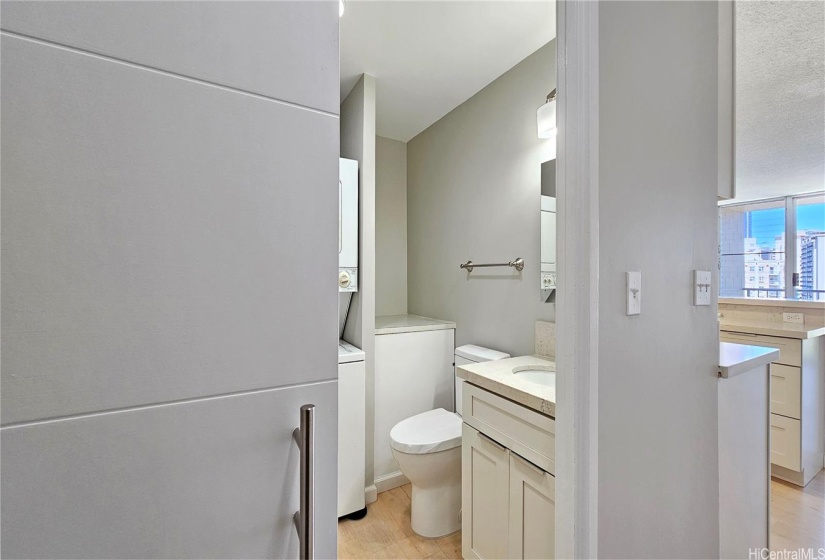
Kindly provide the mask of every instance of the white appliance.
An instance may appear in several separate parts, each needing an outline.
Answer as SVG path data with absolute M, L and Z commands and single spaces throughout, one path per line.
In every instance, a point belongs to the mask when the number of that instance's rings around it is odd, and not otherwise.
M 339 158 L 339 267 L 338 283 L 340 292 L 358 292 L 358 286 L 358 162 L 354 160 Z
M 366 411 L 365 396 L 365 352 L 340 339 L 338 351 L 338 504 L 337 517 L 353 514 L 353 518 L 362 517 L 365 512 L 365 415 Z

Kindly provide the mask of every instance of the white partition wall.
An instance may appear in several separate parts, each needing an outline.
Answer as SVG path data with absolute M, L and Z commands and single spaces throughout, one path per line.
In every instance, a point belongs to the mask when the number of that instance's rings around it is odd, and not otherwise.
M 770 403 L 770 369 L 772 364 L 758 366 L 752 371 L 728 378 L 719 378 L 718 383 L 719 415 L 718 428 L 719 462 L 719 495 L 720 559 L 749 558 L 752 550 L 767 548 L 769 544 L 770 464 L 769 427 Z

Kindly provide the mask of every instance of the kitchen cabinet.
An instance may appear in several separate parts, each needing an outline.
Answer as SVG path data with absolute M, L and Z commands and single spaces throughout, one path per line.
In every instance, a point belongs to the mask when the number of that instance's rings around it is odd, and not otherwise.
M 825 336 L 801 339 L 723 330 L 720 334 L 720 341 L 777 348 L 781 351 L 778 359 L 771 365 L 770 398 L 770 449 L 771 475 L 804 487 L 823 467 L 825 451 L 825 371 Z
M 770 451 L 771 463 L 794 471 L 801 471 L 800 459 L 801 455 L 800 442 L 801 436 L 800 425 L 800 421 L 796 420 L 772 413 L 770 421 L 771 441 Z
M 463 393 L 464 419 L 462 441 L 462 549 L 464 558 L 555 558 L 555 477 L 549 470 L 554 470 L 554 419 L 467 383 Z
M 801 412 L 801 368 L 788 366 L 777 363 L 772 365 L 770 379 L 770 408 L 772 413 L 799 420 Z

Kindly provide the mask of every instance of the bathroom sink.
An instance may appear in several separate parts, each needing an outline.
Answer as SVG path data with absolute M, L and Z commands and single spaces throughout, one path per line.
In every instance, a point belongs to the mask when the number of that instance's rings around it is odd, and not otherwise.
M 553 368 L 537 365 L 527 365 L 513 368 L 512 373 L 523 379 L 539 384 L 547 386 L 554 386 L 556 374 Z

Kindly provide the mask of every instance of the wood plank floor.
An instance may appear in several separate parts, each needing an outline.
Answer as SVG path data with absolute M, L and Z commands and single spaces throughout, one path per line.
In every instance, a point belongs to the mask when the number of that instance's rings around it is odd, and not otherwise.
M 814 558 L 820 548 L 825 548 L 825 470 L 823 470 L 803 488 L 774 478 L 771 479 L 771 550 L 793 550 L 814 548 Z
M 368 515 L 363 519 L 355 521 L 344 519 L 338 522 L 338 558 L 343 559 L 461 559 L 461 531 L 436 539 L 429 539 L 415 535 L 410 526 L 410 484 L 388 491 L 380 493 L 376 502 L 368 506 Z
M 378 501 L 369 506 L 369 513 L 364 519 L 356 521 L 346 520 L 338 521 L 338 555 L 341 560 L 390 559 L 461 559 L 461 531 L 438 539 L 426 539 L 415 534 L 410 527 L 410 486 L 406 485 L 378 495 Z M 793 550 L 813 548 L 816 554 L 819 548 L 825 548 L 825 471 L 821 471 L 804 489 L 777 479 L 771 479 L 771 550 Z

